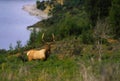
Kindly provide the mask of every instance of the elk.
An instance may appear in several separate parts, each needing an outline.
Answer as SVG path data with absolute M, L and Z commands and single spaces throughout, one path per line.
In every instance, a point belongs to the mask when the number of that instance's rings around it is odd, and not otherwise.
M 39 50 L 36 50 L 32 49 L 34 50 L 29 50 L 27 53 L 28 61 L 40 59 L 38 60 L 45 60 L 49 57 L 51 50 L 51 46 L 52 42 L 50 43 L 46 43 L 44 48 Z M 42 35 L 42 41 L 45 41 L 43 40 L 44 36 L 44 32 Z M 54 42 L 54 34 L 52 34 L 53 40 Z

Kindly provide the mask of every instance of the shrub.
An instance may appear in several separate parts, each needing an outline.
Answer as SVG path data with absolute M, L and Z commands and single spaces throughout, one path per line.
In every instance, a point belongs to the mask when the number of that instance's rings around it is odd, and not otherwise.
M 82 38 L 82 42 L 85 44 L 92 44 L 94 42 L 94 38 L 93 37 L 92 32 L 88 31 L 84 32 L 83 31 Z

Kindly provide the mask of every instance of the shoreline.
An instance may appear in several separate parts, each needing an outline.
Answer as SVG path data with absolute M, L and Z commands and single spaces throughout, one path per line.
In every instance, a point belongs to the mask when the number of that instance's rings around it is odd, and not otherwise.
M 24 5 L 22 9 L 27 12 L 32 16 L 37 16 L 35 17 L 41 18 L 41 20 L 50 18 L 52 16 L 48 16 L 48 14 L 39 9 L 36 8 L 36 4 L 26 4 L 28 5 Z

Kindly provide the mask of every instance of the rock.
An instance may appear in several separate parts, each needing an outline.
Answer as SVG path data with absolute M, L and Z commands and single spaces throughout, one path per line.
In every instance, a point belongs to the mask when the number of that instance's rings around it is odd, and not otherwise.
M 50 16 L 46 13 L 43 11 L 39 9 L 38 10 L 35 4 L 26 4 L 28 5 L 24 5 L 22 9 L 27 12 L 31 15 L 33 16 L 37 16 L 39 19 L 39 17 L 43 19 L 47 19 L 51 17 L 52 16 Z

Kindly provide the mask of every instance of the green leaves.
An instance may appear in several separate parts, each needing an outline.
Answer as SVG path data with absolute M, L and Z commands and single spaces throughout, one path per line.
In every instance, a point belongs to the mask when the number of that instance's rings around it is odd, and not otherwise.
M 112 27 L 114 31 L 113 31 L 115 35 L 115 37 L 119 38 L 120 34 L 120 9 L 119 11 L 120 7 L 120 0 L 113 0 L 112 2 L 112 6 L 110 10 L 110 15 L 109 15 L 112 26 Z

